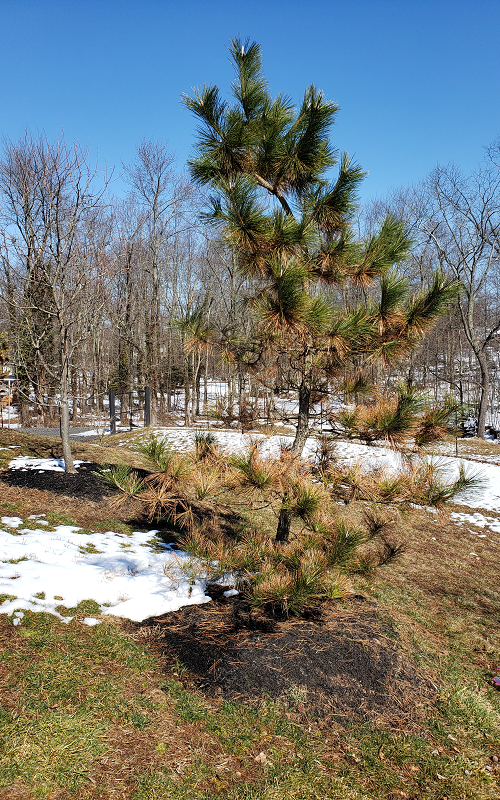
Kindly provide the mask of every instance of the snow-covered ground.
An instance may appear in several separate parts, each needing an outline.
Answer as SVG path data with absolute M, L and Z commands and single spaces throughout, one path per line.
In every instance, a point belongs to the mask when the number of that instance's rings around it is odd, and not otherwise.
M 495 533 L 500 533 L 500 519 L 493 517 L 484 515 L 479 512 L 475 512 L 474 514 L 470 514 L 459 512 L 452 512 L 450 516 L 453 521 L 459 524 L 470 524 Z M 476 532 L 473 532 L 480 538 L 487 538 L 488 534 Z
M 61 458 L 44 458 L 24 457 L 20 456 L 11 461 L 9 465 L 11 469 L 24 471 L 31 470 L 41 472 L 49 471 L 60 472 L 65 472 L 64 460 Z M 84 463 L 89 463 L 78 460 L 74 460 L 74 464 L 77 468 Z
M 196 563 L 186 554 L 160 542 L 155 531 L 135 532 L 129 536 L 115 532 L 93 533 L 68 525 L 50 526 L 42 514 L 23 520 L 18 517 L 2 517 L 0 527 L 0 593 L 15 598 L 0 605 L 0 612 L 12 615 L 15 624 L 19 624 L 26 609 L 55 613 L 58 606 L 73 607 L 83 600 L 96 600 L 103 614 L 111 614 L 139 621 L 177 609 L 185 605 L 207 602 L 204 577 L 197 573 Z M 483 481 L 480 490 L 466 493 L 456 501 L 469 507 L 500 515 L 500 465 L 458 460 L 451 457 L 438 457 L 446 478 L 456 477 L 461 462 L 470 473 L 481 474 Z M 400 456 L 386 448 L 342 442 L 335 445 L 340 462 L 360 464 L 364 469 L 397 467 Z M 259 442 L 263 453 L 278 454 L 281 445 L 291 443 L 291 437 L 244 434 L 238 431 L 215 431 L 218 444 L 227 453 L 241 452 L 254 442 Z M 451 515 L 454 522 L 461 525 L 473 525 L 485 530 L 476 534 L 484 538 L 500 534 L 500 518 L 478 512 Z M 162 428 L 154 431 L 155 435 L 162 436 L 177 450 L 186 451 L 194 446 L 194 431 L 176 428 Z M 19 457 L 10 462 L 13 469 L 62 470 L 63 464 L 56 459 L 38 459 Z M 319 443 L 313 437 L 307 441 L 304 455 L 312 459 Z M 87 624 L 94 624 L 96 619 L 87 619 Z M 151 431 L 137 435 L 148 437 Z
M 431 456 L 432 459 L 442 471 L 446 479 L 453 480 L 458 476 L 460 465 L 464 464 L 467 474 L 476 475 L 482 479 L 481 488 L 471 490 L 456 498 L 454 502 L 477 508 L 500 512 L 500 465 L 482 463 L 446 456 Z M 397 469 L 402 461 L 400 455 L 386 447 L 370 446 L 353 442 L 338 442 L 335 446 L 335 453 L 342 464 L 360 464 L 364 470 L 377 469 Z M 239 431 L 214 431 L 217 443 L 223 452 L 230 453 L 242 452 L 254 442 L 259 443 L 262 454 L 274 456 L 278 455 L 282 445 L 290 445 L 293 437 L 285 435 L 278 435 L 267 436 L 261 433 L 252 433 L 244 434 Z M 155 435 L 164 438 L 175 450 L 185 451 L 194 447 L 194 436 L 192 430 L 169 427 L 155 429 Z M 304 458 L 313 459 L 319 444 L 316 438 L 311 437 L 307 440 L 303 454 Z M 145 433 L 140 437 L 147 439 L 150 433 Z
M 73 526 L 59 525 L 50 531 L 43 514 L 30 517 L 26 526 L 19 517 L 2 517 L 0 528 L 0 593 L 17 597 L 0 605 L 0 612 L 10 614 L 16 610 L 47 611 L 57 616 L 57 606 L 73 607 L 83 600 L 93 599 L 101 606 L 101 612 L 139 621 L 151 616 L 157 616 L 187 605 L 207 602 L 210 598 L 204 594 L 204 581 L 196 575 L 191 558 L 185 553 L 162 543 L 154 536 L 158 531 L 135 532 L 130 536 L 110 531 L 103 533 L 90 533 Z

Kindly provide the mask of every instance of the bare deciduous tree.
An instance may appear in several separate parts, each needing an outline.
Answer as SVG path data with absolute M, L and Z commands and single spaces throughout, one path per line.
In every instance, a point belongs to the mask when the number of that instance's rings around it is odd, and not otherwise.
M 75 472 L 69 438 L 69 397 L 74 353 L 93 327 L 97 306 L 104 301 L 98 292 L 107 274 L 106 253 L 107 228 L 102 225 L 102 199 L 109 181 L 90 163 L 89 154 L 76 143 L 69 147 L 62 136 L 53 144 L 44 136 L 33 138 L 27 132 L 17 143 L 6 142 L 0 168 L 0 190 L 3 194 L 4 242 L 2 257 L 5 279 L 4 290 L 10 307 L 14 308 L 22 334 L 17 344 L 17 367 L 26 373 L 27 380 L 36 383 L 36 376 L 30 374 L 32 364 L 38 364 L 56 382 L 59 398 L 61 436 L 66 472 Z
M 160 274 L 163 249 L 170 238 L 193 226 L 193 220 L 189 218 L 187 205 L 193 194 L 192 185 L 182 176 L 175 172 L 174 165 L 174 155 L 169 152 L 165 142 L 143 141 L 137 148 L 137 157 L 135 162 L 128 166 L 124 166 L 126 177 L 132 189 L 132 194 L 142 210 L 141 234 L 149 255 L 144 266 L 150 280 L 149 290 L 150 294 L 146 316 L 146 344 L 148 376 L 154 400 L 152 410 L 156 412 L 156 399 L 160 387 L 161 343 L 161 307 Z
M 500 172 L 492 157 L 489 162 L 470 176 L 466 176 L 455 166 L 437 167 L 423 184 L 417 209 L 418 222 L 427 239 L 428 246 L 434 250 L 443 269 L 451 273 L 462 284 L 462 296 L 459 308 L 465 335 L 478 363 L 480 376 L 480 396 L 477 435 L 484 438 L 490 386 L 490 371 L 488 361 L 488 349 L 494 337 L 500 330 L 500 316 L 499 312 L 485 323 L 484 316 L 479 320 L 478 301 L 488 294 L 494 276 L 500 265 Z

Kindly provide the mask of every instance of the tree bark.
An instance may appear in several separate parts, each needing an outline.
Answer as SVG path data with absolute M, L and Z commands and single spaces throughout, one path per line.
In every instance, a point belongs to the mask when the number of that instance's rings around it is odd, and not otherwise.
M 304 383 L 302 383 L 299 389 L 299 408 L 296 433 L 292 446 L 291 451 L 294 455 L 301 455 L 307 438 L 309 433 L 309 418 L 310 412 L 311 388 Z
M 489 369 L 486 354 L 482 351 L 477 353 L 476 354 L 480 367 L 481 381 L 481 390 L 479 410 L 478 418 L 477 437 L 484 439 L 485 437 L 486 416 L 488 407 L 490 382 Z
M 69 433 L 70 427 L 69 403 L 68 392 L 68 363 L 65 358 L 62 367 L 60 409 L 60 431 L 63 455 L 65 466 L 65 471 L 70 474 L 76 474 L 77 471 L 74 465 L 71 450 L 71 446 Z
M 184 423 L 186 427 L 190 427 L 191 423 L 191 387 L 190 382 L 189 369 L 188 356 L 186 356 L 184 360 L 184 400 L 185 404 L 184 413 Z
M 195 416 L 198 417 L 200 416 L 200 409 L 201 387 L 201 355 L 198 355 L 196 368 L 195 375 Z
M 281 543 L 288 542 L 290 533 L 292 518 L 292 512 L 285 504 L 288 499 L 288 495 L 284 499 L 284 504 L 280 511 L 275 541 Z

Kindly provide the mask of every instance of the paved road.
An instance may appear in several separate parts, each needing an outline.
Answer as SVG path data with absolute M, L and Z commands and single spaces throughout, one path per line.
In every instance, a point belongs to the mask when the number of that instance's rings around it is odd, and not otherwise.
M 89 427 L 74 428 L 70 428 L 70 438 L 76 441 L 82 441 L 80 442 L 91 441 L 97 439 L 97 435 L 93 436 L 83 435 L 82 434 L 96 429 L 95 428 Z M 24 433 L 43 436 L 56 438 L 60 436 L 59 428 L 28 428 L 22 429 L 17 429 Z

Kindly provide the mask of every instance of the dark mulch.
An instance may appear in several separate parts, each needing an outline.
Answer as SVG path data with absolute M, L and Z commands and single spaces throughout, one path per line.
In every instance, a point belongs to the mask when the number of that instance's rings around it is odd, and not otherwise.
M 1 480 L 11 486 L 30 489 L 35 489 L 78 498 L 83 498 L 97 502 L 113 494 L 114 490 L 108 486 L 93 473 L 103 465 L 91 462 L 87 462 L 79 467 L 77 474 L 68 474 L 61 472 L 31 470 L 6 470 L 0 474 Z
M 252 621 L 239 600 L 214 599 L 212 603 L 201 606 L 191 606 L 151 621 L 155 632 L 155 646 L 170 664 L 176 660 L 186 668 L 188 679 L 206 693 L 256 705 L 265 698 L 279 700 L 289 712 L 305 719 L 327 719 L 347 722 L 353 718 L 378 722 L 394 730 L 421 731 L 425 711 L 436 696 L 435 688 L 418 673 L 399 649 L 393 633 L 378 619 L 374 603 L 362 599 L 354 600 L 349 606 L 330 610 L 317 619 L 285 620 L 274 623 Z

